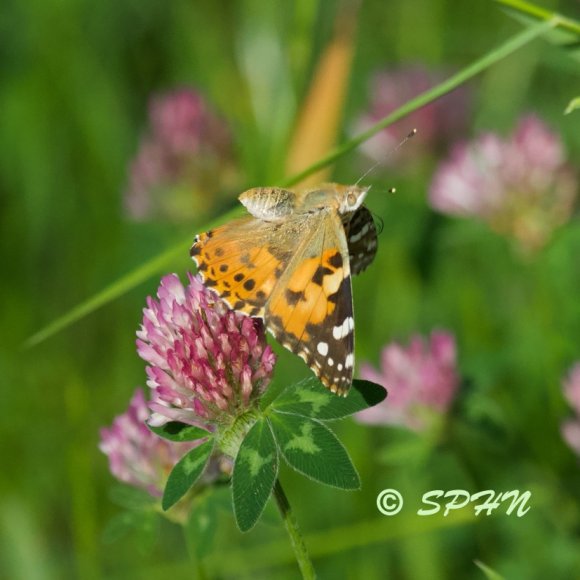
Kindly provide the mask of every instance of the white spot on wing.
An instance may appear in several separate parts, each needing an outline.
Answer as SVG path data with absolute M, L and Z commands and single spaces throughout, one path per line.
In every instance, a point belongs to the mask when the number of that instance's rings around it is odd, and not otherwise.
M 346 317 L 342 324 L 333 328 L 333 337 L 335 340 L 339 340 L 347 335 L 353 330 L 354 326 L 354 321 L 352 317 Z
M 328 353 L 329 348 L 327 343 L 323 342 L 319 342 L 317 346 L 317 350 L 321 356 L 326 356 Z

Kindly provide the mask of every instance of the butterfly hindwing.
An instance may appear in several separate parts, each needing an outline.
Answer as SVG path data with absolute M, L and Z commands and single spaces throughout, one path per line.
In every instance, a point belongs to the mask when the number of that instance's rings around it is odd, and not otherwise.
M 361 205 L 353 215 L 349 222 L 345 227 L 352 275 L 357 275 L 368 267 L 375 257 L 377 250 L 377 230 L 371 212 L 365 207 Z
M 266 305 L 265 313 L 266 326 L 279 342 L 302 358 L 329 389 L 339 394 L 346 394 L 352 382 L 354 362 L 354 328 L 351 283 L 348 250 L 343 227 L 338 216 L 330 211 L 324 211 L 309 218 L 306 230 L 312 233 L 303 239 Z

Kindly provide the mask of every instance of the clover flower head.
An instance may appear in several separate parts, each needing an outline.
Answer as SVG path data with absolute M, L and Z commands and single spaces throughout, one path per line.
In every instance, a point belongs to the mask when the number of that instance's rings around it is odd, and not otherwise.
M 161 425 L 169 421 L 178 421 L 207 428 L 224 423 L 228 423 L 254 406 L 270 381 L 275 363 L 275 354 L 266 342 L 263 321 L 233 311 L 197 278 L 189 274 L 189 284 L 184 288 L 177 275 L 173 274 L 163 277 L 156 299 L 149 297 L 137 341 L 138 354 L 147 362 L 148 386 L 153 390 L 150 407 L 154 413 L 150 421 L 152 425 Z
M 571 215 L 578 188 L 578 183 L 571 167 L 567 162 L 564 148 L 560 138 L 535 116 L 528 116 L 521 119 L 513 134 L 506 140 L 493 133 L 484 134 L 470 142 L 458 144 L 436 172 L 430 188 L 429 199 L 431 206 L 440 212 L 452 215 L 478 218 L 488 223 L 492 229 L 516 240 L 525 252 L 530 253 L 542 247 L 549 239 L 554 229 L 567 221 Z
M 389 395 L 387 399 L 378 405 L 357 414 L 357 419 L 364 423 L 380 425 L 400 425 L 419 432 L 429 426 L 428 417 L 446 413 L 454 399 L 460 380 L 456 367 L 456 347 L 453 335 L 442 331 L 434 331 L 427 340 L 418 335 L 413 336 L 407 346 L 395 342 L 386 345 L 381 354 L 381 369 L 377 370 L 367 363 L 361 366 L 361 377 L 382 385 L 388 389 Z

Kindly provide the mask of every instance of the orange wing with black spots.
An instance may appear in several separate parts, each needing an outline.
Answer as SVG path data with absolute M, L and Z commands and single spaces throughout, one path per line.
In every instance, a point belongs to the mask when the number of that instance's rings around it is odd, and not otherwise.
M 303 241 L 292 258 L 266 304 L 265 315 L 266 327 L 282 345 L 302 358 L 329 389 L 337 394 L 346 395 L 352 382 L 354 363 L 354 325 L 349 256 L 345 234 L 339 217 L 329 210 L 310 218 L 309 230 L 314 233 Z
M 264 317 L 264 307 L 278 280 L 287 266 L 290 255 L 288 251 L 284 251 L 276 242 L 279 228 L 286 229 L 284 224 L 275 224 L 262 221 L 251 217 L 239 219 L 197 236 L 190 252 L 205 285 L 211 288 L 234 309 L 254 317 Z

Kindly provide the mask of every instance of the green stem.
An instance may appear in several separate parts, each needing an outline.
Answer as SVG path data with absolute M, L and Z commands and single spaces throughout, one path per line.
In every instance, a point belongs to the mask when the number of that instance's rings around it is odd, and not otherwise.
M 174 246 L 118 279 L 103 290 L 75 307 L 66 314 L 46 326 L 27 339 L 23 344 L 23 348 L 29 348 L 38 344 L 111 301 L 117 298 L 136 286 L 154 275 L 165 271 L 167 264 L 173 261 L 188 251 L 191 244 L 191 235 L 187 241 Z
M 403 117 L 428 104 L 456 88 L 462 83 L 524 46 L 550 29 L 562 25 L 563 19 L 557 15 L 548 20 L 537 24 L 516 35 L 472 64 L 439 85 L 419 95 L 380 121 L 369 129 L 340 146 L 302 172 L 280 181 L 279 186 L 288 187 L 301 181 L 308 176 L 329 165 L 380 131 Z M 96 295 L 88 299 L 28 338 L 23 346 L 27 348 L 38 344 L 109 302 L 119 297 L 157 273 L 167 269 L 175 262 L 178 256 L 185 255 L 191 243 L 191 238 L 178 244 L 122 277 Z M 205 225 L 201 230 L 208 230 L 240 214 L 241 209 L 237 208 Z
M 276 479 L 273 491 L 273 495 L 275 499 L 291 541 L 292 546 L 301 572 L 304 579 L 315 579 L 316 575 L 305 544 L 304 540 L 292 511 L 287 497 L 280 483 L 279 479 Z
M 537 19 L 546 21 L 557 18 L 558 22 L 556 23 L 557 27 L 580 36 L 580 23 L 577 21 L 535 5 L 524 0 L 494 0 L 497 2 L 522 14 L 525 14 Z

